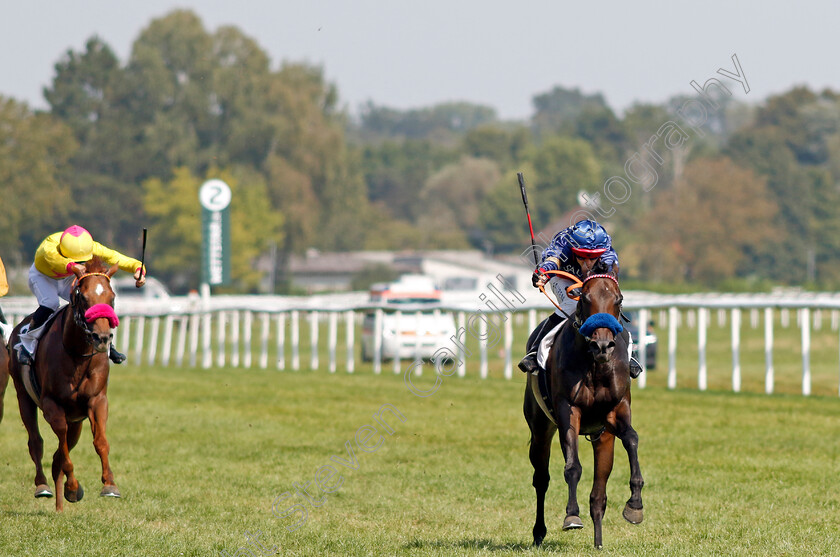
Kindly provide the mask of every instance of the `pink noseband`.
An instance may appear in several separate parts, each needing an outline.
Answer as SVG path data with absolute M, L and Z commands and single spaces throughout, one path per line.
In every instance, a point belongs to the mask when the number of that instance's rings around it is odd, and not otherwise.
M 111 328 L 115 328 L 119 325 L 119 320 L 113 309 L 109 304 L 101 304 L 96 304 L 89 308 L 85 313 L 85 318 L 88 323 L 91 323 L 97 319 L 102 318 L 108 318 Z

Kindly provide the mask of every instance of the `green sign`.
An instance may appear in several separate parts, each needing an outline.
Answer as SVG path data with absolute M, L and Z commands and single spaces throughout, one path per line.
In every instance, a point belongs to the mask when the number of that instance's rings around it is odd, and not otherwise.
M 211 285 L 230 285 L 230 209 L 231 191 L 228 185 L 221 180 L 215 179 L 204 183 L 199 191 L 199 199 L 202 206 L 202 282 Z

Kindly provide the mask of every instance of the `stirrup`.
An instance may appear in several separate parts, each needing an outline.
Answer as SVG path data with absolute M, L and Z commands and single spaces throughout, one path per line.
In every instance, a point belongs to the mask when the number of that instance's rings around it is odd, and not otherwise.
M 638 378 L 641 373 L 643 369 L 641 365 L 635 358 L 631 357 L 629 363 L 629 373 L 631 378 L 634 379 Z
M 117 351 L 112 343 L 109 349 L 109 357 L 112 362 L 116 364 L 122 364 L 126 359 L 126 355 Z

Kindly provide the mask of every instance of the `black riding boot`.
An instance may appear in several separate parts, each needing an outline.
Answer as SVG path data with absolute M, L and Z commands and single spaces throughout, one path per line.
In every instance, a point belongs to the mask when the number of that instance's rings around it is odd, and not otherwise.
M 126 355 L 117 351 L 112 343 L 109 349 L 109 356 L 110 360 L 116 364 L 122 364 L 126 359 Z
M 643 370 L 643 369 L 640 363 L 631 355 L 629 361 L 629 374 L 632 379 L 637 379 Z M 626 327 L 625 327 L 620 334 L 621 334 L 629 348 L 631 342 L 629 332 Z
M 526 373 L 534 373 L 538 372 L 540 368 L 537 359 L 537 352 L 540 343 L 546 335 L 565 318 L 553 312 L 549 317 L 542 321 L 534 330 L 531 334 L 526 346 L 527 354 L 518 364 L 519 369 Z

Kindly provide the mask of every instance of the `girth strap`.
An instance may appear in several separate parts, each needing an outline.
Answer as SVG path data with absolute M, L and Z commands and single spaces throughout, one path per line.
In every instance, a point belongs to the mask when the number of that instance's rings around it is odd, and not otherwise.
M 546 371 L 541 369 L 537 375 L 528 373 L 528 382 L 536 401 L 538 405 L 551 422 L 557 425 L 557 422 L 553 414 L 553 405 L 550 393 L 550 389 L 548 383 Z

